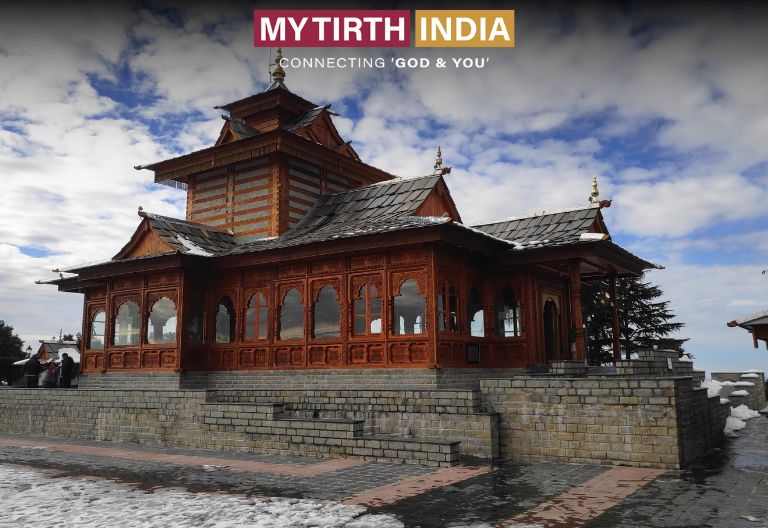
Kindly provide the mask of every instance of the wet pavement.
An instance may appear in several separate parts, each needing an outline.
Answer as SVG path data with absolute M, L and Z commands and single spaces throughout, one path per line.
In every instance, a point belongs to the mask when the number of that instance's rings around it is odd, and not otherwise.
M 664 471 L 633 468 L 551 463 L 524 464 L 505 461 L 494 465 L 472 464 L 438 470 L 413 466 L 357 461 L 156 448 L 136 445 L 0 434 L 0 464 L 17 464 L 53 470 L 59 475 L 94 476 L 130 483 L 144 490 L 172 487 L 201 492 L 214 491 L 245 495 L 331 500 L 369 507 L 371 512 L 394 515 L 407 527 L 480 526 L 635 527 L 768 527 L 768 418 L 762 417 L 749 420 L 738 438 L 731 439 L 722 450 L 703 459 L 686 471 Z

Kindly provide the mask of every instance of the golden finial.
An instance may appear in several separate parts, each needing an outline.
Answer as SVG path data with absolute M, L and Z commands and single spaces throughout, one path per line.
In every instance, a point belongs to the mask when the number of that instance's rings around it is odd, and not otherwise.
M 285 77 L 285 72 L 281 65 L 281 62 L 283 58 L 282 49 L 278 48 L 276 52 L 275 64 L 275 68 L 272 72 L 272 76 L 274 81 L 282 83 Z
M 599 195 L 597 177 L 593 176 L 592 182 L 591 193 L 588 203 L 595 204 L 599 203 Z
M 440 146 L 437 147 L 436 158 L 434 168 L 434 173 L 432 174 L 438 175 L 442 174 L 442 154 Z

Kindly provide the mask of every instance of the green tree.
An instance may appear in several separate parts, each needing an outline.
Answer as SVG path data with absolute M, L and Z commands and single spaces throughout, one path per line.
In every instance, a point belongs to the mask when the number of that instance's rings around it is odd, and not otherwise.
M 682 356 L 684 339 L 671 338 L 669 335 L 681 329 L 685 324 L 674 321 L 675 316 L 669 306 L 669 301 L 660 300 L 663 294 L 659 287 L 644 281 L 642 277 L 626 277 L 617 279 L 616 288 L 616 296 L 621 348 L 627 360 L 640 350 L 656 347 L 677 350 Z M 586 342 L 588 357 L 591 364 L 603 364 L 612 362 L 612 319 L 608 281 L 598 281 L 584 286 L 582 293 L 582 303 L 586 333 Z
M 75 334 L 70 333 L 62 335 L 62 341 L 75 341 L 80 342 L 81 338 L 81 334 L 82 333 L 78 332 Z
M 23 351 L 23 341 L 19 336 L 15 334 L 12 326 L 8 325 L 2 320 L 0 320 L 0 357 L 7 358 L 13 358 L 16 360 L 26 357 Z
M 11 384 L 14 380 L 14 371 L 12 363 L 27 356 L 23 350 L 23 341 L 14 332 L 12 326 L 8 325 L 2 320 L 0 320 L 0 380 Z

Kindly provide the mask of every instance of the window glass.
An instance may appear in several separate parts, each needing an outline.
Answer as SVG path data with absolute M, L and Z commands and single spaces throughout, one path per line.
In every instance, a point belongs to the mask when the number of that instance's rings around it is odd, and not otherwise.
M 114 344 L 117 346 L 133 346 L 139 344 L 141 318 L 138 304 L 132 301 L 125 301 L 118 309 L 114 324 Z
M 219 302 L 216 313 L 214 343 L 230 343 L 234 341 L 235 335 L 235 315 L 233 302 L 228 296 L 224 296 Z
M 393 333 L 397 335 L 420 334 L 425 332 L 424 316 L 425 308 L 425 300 L 424 296 L 420 294 L 416 282 L 410 279 L 406 279 L 402 284 L 400 290 L 400 295 L 393 298 Z
M 91 322 L 89 340 L 89 349 L 104 349 L 104 339 L 106 319 L 106 314 L 104 310 L 100 309 L 94 313 Z
M 191 343 L 202 343 L 204 339 L 204 309 L 202 301 L 199 299 L 195 299 L 192 304 L 188 322 L 188 338 Z
M 448 314 L 447 327 L 450 332 L 458 332 L 458 297 L 456 291 L 452 285 L 449 285 L 448 290 Z
M 245 339 L 250 341 L 255 340 L 262 340 L 267 339 L 268 315 L 266 297 L 261 293 L 255 293 L 250 298 L 247 305 L 245 317 Z
M 245 315 L 245 340 L 251 341 L 255 339 L 256 332 L 257 312 L 256 305 L 257 299 L 256 301 L 257 294 L 253 294 L 250 298 L 247 305 Z
M 320 291 L 314 306 L 313 337 L 318 338 L 331 338 L 340 336 L 340 326 L 339 303 L 336 290 L 331 285 L 325 285 Z
M 369 335 L 381 333 L 381 323 L 382 303 L 375 286 L 371 284 L 367 284 L 360 287 L 354 302 L 354 335 Z
M 304 338 L 304 307 L 299 292 L 295 289 L 290 289 L 285 296 L 280 311 L 280 324 L 279 339 L 284 340 L 296 340 Z
M 469 291 L 467 320 L 469 321 L 469 331 L 471 336 L 478 337 L 484 337 L 484 314 L 482 298 L 477 288 L 473 287 Z
M 520 304 L 516 298 L 514 291 L 510 287 L 505 287 L 500 293 L 496 303 L 497 329 L 497 335 L 501 337 L 518 337 L 522 333 Z
M 147 330 L 147 342 L 151 344 L 176 343 L 177 312 L 174 302 L 170 299 L 166 297 L 162 297 L 154 303 L 149 314 Z

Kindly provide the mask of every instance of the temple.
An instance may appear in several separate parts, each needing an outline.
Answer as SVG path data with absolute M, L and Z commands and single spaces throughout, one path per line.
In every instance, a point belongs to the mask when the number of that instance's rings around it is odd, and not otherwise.
M 279 62 L 272 73 L 274 81 L 264 92 L 218 107 L 226 113 L 221 131 L 214 146 L 136 169 L 154 171 L 155 182 L 186 189 L 186 219 L 170 218 L 139 209 L 140 224 L 122 249 L 108 261 L 59 270 L 52 283 L 62 291 L 84 293 L 81 387 L 94 386 L 100 377 L 128 373 L 134 387 L 141 375 L 164 373 L 171 376 L 238 372 L 240 381 L 263 372 L 392 370 L 398 380 L 421 371 L 448 372 L 457 380 L 479 369 L 531 369 L 555 361 L 586 361 L 580 294 L 582 281 L 636 275 L 653 266 L 613 242 L 600 211 L 611 203 L 600 199 L 595 179 L 587 204 L 570 209 L 520 216 L 480 225 L 465 225 L 452 198 L 439 149 L 433 169 L 418 177 L 400 178 L 364 163 L 336 129 L 329 106 L 319 106 L 288 90 Z M 614 314 L 614 355 L 619 358 L 618 322 Z

